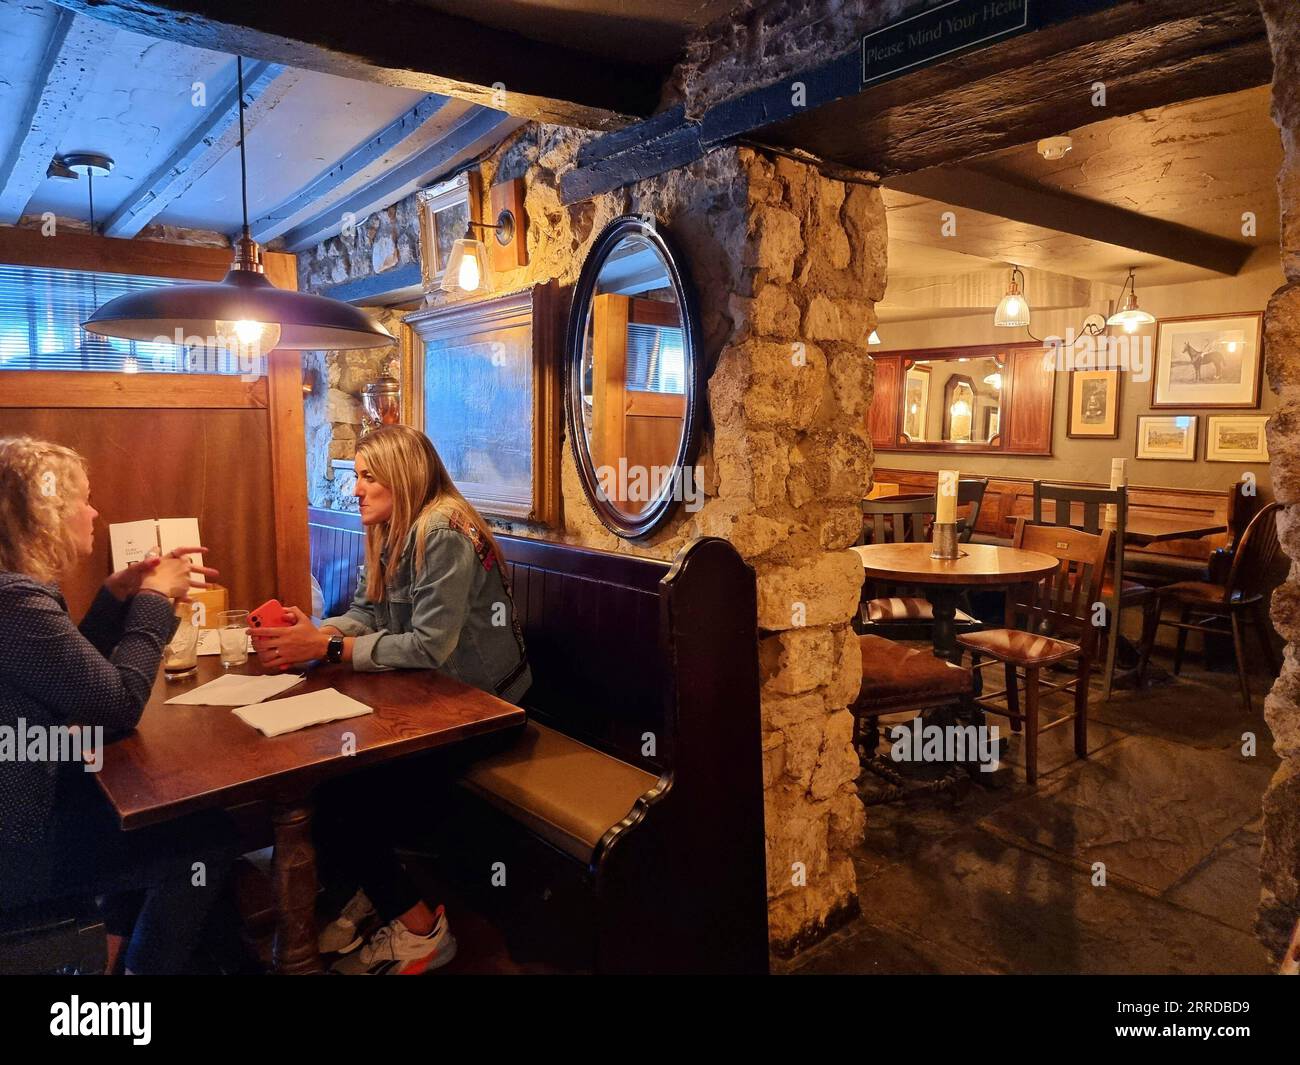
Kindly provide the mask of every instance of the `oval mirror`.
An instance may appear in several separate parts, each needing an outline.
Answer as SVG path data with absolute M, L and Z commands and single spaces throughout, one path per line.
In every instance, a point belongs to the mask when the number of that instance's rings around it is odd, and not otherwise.
M 567 423 L 575 459 L 587 495 L 605 527 L 626 538 L 644 537 L 665 521 L 674 504 L 699 492 L 691 467 L 697 447 L 704 377 L 693 301 L 680 266 L 661 233 L 652 223 L 635 215 L 616 219 L 599 235 L 583 267 L 574 296 L 567 337 Z

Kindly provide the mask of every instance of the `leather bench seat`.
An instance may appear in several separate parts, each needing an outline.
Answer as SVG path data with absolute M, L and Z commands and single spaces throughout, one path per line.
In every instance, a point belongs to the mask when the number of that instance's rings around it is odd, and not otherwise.
M 631 811 L 636 800 L 657 785 L 659 777 L 597 750 L 530 719 L 523 728 L 519 741 L 512 747 L 475 763 L 462 774 L 460 784 L 524 825 L 543 839 L 586 864 L 591 862 L 601 837 Z
M 858 698 L 850 709 L 860 716 L 957 699 L 972 691 L 972 675 L 969 669 L 936 657 L 929 648 L 916 648 L 877 636 L 868 634 L 859 636 L 862 671 L 862 681 Z

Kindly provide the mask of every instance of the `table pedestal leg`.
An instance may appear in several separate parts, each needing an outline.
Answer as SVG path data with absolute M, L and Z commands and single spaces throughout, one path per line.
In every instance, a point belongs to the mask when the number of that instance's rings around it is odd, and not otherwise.
M 933 632 L 933 653 L 936 657 L 944 658 L 957 664 L 961 663 L 961 651 L 956 643 L 954 621 L 959 590 L 943 586 L 926 587 L 926 595 L 932 606 L 934 623 Z
M 309 800 L 299 799 L 294 801 L 278 801 L 273 809 L 274 840 L 273 873 L 278 915 L 273 944 L 273 962 L 276 973 L 287 975 L 315 974 L 324 971 L 318 952 L 314 913 L 317 885 L 315 854 L 311 831 L 312 809 Z

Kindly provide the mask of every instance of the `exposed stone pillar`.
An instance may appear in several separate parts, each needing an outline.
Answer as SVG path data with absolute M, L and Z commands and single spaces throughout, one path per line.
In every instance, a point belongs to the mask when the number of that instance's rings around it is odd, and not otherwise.
M 1281 209 L 1281 251 L 1287 284 L 1272 296 L 1265 315 L 1266 368 L 1271 386 L 1280 398 L 1279 406 L 1267 426 L 1275 499 L 1287 505 L 1278 521 L 1283 549 L 1292 562 L 1300 562 L 1300 472 L 1300 25 L 1293 0 L 1261 0 L 1274 60 L 1273 116 L 1281 131 L 1285 158 L 1278 184 Z M 1274 749 L 1282 761 L 1264 796 L 1264 842 L 1261 855 L 1262 896 L 1257 930 L 1264 944 L 1277 959 L 1285 951 L 1292 928 L 1300 915 L 1300 568 L 1293 564 L 1287 579 L 1273 596 L 1272 615 L 1275 626 L 1288 642 L 1282 672 L 1266 700 L 1265 715 L 1274 738 Z
M 860 685 L 860 657 L 850 624 L 863 582 L 860 561 L 848 550 L 861 528 L 860 502 L 868 487 L 873 454 L 863 418 L 871 397 L 871 366 L 865 340 L 875 325 L 874 304 L 884 290 L 886 233 L 883 204 L 878 189 L 824 178 L 804 163 L 741 151 L 738 158 L 747 180 L 748 221 L 744 254 L 748 290 L 732 298 L 735 333 L 723 351 L 709 387 L 717 497 L 699 514 L 699 531 L 726 534 L 757 569 L 758 585 L 771 943 L 778 953 L 790 954 L 857 910 L 856 881 L 850 850 L 863 836 L 864 812 L 853 785 L 859 767 L 851 743 L 852 720 L 846 708 Z

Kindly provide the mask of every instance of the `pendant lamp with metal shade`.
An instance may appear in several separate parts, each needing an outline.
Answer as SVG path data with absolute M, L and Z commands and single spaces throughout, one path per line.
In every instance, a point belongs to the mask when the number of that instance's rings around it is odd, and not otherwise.
M 394 345 L 395 337 L 356 306 L 321 296 L 276 288 L 265 276 L 262 249 L 252 238 L 248 222 L 242 57 L 237 60 L 239 100 L 241 187 L 243 206 L 242 235 L 236 240 L 233 265 L 221 283 L 184 284 L 122 295 L 97 309 L 83 327 L 91 333 L 126 339 L 191 345 L 195 340 L 244 353 L 265 354 L 275 348 L 299 350 L 356 349 Z

